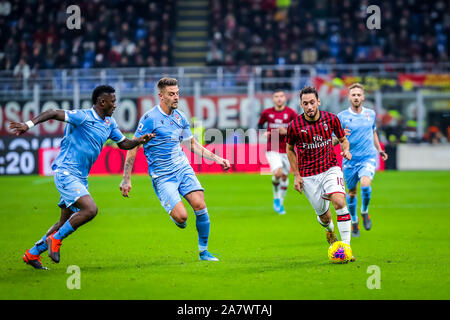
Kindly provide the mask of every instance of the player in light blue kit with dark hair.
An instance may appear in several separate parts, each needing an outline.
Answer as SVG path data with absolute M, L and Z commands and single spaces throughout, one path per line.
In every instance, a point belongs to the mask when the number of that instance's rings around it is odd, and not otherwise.
M 189 123 L 184 114 L 178 110 L 179 89 L 177 80 L 172 78 L 161 78 L 158 83 L 160 104 L 154 107 L 143 115 L 138 125 L 135 136 L 140 137 L 145 134 L 154 133 L 155 137 L 144 145 L 144 153 L 147 159 L 149 172 L 155 192 L 163 207 L 177 226 L 181 228 L 186 228 L 188 215 L 182 201 L 181 195 L 187 200 L 193 209 L 196 217 L 196 226 L 198 234 L 198 243 L 200 260 L 218 261 L 219 260 L 207 251 L 210 226 L 209 214 L 204 199 L 204 191 L 180 145 L 183 141 L 189 148 L 194 153 L 219 164 L 227 171 L 230 167 L 229 161 L 217 156 L 197 142 L 191 132 Z M 128 197 L 131 187 L 131 174 L 138 148 L 137 147 L 127 152 L 124 169 L 123 179 L 120 185 L 120 189 L 124 197 Z
M 40 254 L 48 250 L 49 257 L 57 264 L 60 260 L 60 248 L 62 240 L 74 232 L 77 228 L 93 219 L 96 215 L 98 210 L 96 205 L 88 190 L 87 178 L 90 170 L 100 153 L 104 143 L 109 139 L 117 143 L 119 148 L 128 150 L 149 141 L 153 135 L 147 134 L 132 140 L 128 139 L 122 134 L 113 118 L 111 117 L 116 107 L 115 89 L 106 85 L 102 85 L 95 88 L 92 95 L 93 108 L 89 109 L 77 110 L 49 110 L 24 123 L 11 122 L 10 129 L 17 135 L 23 134 L 35 125 L 52 119 L 67 122 L 59 154 L 52 164 L 52 168 L 55 173 L 54 179 L 56 187 L 61 196 L 58 205 L 61 209 L 60 220 L 54 224 L 38 242 L 24 254 L 23 261 L 37 269 L 46 269 L 41 263 Z
M 365 99 L 363 85 L 356 83 L 349 87 L 348 99 L 351 103 L 351 107 L 339 113 L 338 117 L 348 136 L 352 158 L 351 160 L 343 159 L 343 172 L 348 191 L 347 198 L 347 203 L 352 219 L 352 236 L 356 237 L 360 236 L 357 212 L 357 191 L 356 191 L 358 180 L 361 185 L 361 215 L 364 227 L 367 231 L 371 229 L 372 223 L 368 210 L 371 197 L 371 185 L 378 163 L 377 164 L 379 154 L 385 162 L 389 156 L 381 148 L 376 130 L 376 116 L 375 111 L 363 107 L 362 104 Z

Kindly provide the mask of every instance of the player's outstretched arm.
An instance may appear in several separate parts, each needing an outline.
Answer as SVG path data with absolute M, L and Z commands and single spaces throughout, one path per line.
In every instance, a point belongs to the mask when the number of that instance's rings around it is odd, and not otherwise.
M 129 193 L 131 189 L 131 175 L 133 168 L 138 149 L 139 149 L 140 144 L 132 149 L 128 150 L 125 161 L 124 167 L 123 178 L 119 186 L 121 192 L 123 197 L 129 197 Z
M 374 131 L 374 144 L 377 150 L 381 156 L 383 161 L 385 161 L 389 158 L 388 157 L 387 153 L 383 150 L 380 144 L 378 136 L 376 131 Z
M 303 180 L 301 176 L 300 175 L 297 162 L 297 157 L 295 152 L 294 145 L 287 144 L 286 146 L 286 150 L 289 162 L 293 172 L 294 178 L 294 189 L 298 191 L 301 194 L 303 190 Z
M 351 160 L 352 156 L 349 150 L 349 146 L 350 147 L 348 139 L 344 136 L 345 137 L 339 138 L 339 142 L 341 147 L 341 154 L 345 159 L 350 160 Z
M 134 148 L 142 144 L 144 144 L 146 143 L 156 135 L 153 133 L 149 133 L 151 134 L 146 134 L 138 138 L 135 137 L 132 139 L 125 138 L 122 142 L 118 143 L 119 148 L 126 150 L 129 150 Z
M 193 137 L 190 141 L 189 147 L 191 152 L 193 152 L 197 155 L 201 156 L 203 158 L 207 159 L 212 160 L 221 165 L 224 170 L 228 170 L 231 166 L 229 160 L 220 157 L 216 155 L 212 152 L 208 150 L 204 147 L 194 138 Z
M 24 122 L 10 122 L 9 129 L 16 135 L 20 135 L 26 132 L 34 126 L 38 124 L 46 121 L 51 120 L 65 121 L 65 110 L 56 110 L 52 109 L 43 112 L 38 115 L 31 120 Z

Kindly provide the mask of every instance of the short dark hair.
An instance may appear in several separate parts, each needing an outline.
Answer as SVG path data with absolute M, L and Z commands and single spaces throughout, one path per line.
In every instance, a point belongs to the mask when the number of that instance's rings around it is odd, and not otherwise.
M 115 89 L 112 87 L 108 85 L 98 85 L 94 90 L 92 94 L 92 103 L 95 104 L 97 103 L 98 97 L 105 93 L 108 94 L 110 94 L 115 93 Z
M 311 86 L 306 86 L 301 90 L 299 96 L 301 101 L 302 97 L 302 95 L 307 94 L 315 94 L 317 100 L 318 98 L 318 93 L 315 87 Z
M 174 86 L 178 85 L 178 81 L 176 79 L 172 78 L 170 78 L 164 77 L 159 80 L 157 86 L 160 91 L 161 91 L 166 88 L 164 87 L 170 86 Z
M 283 92 L 283 94 L 285 90 L 280 88 L 278 88 L 274 90 L 273 93 L 274 94 L 279 92 Z

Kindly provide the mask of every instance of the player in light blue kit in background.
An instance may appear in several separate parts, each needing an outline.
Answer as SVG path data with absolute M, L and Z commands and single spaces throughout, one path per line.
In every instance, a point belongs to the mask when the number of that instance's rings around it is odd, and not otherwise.
M 62 240 L 74 232 L 77 228 L 93 219 L 97 214 L 98 209 L 88 190 L 88 183 L 87 178 L 90 170 L 97 158 L 105 142 L 110 139 L 117 143 L 119 148 L 128 150 L 147 142 L 154 136 L 150 134 L 146 134 L 132 140 L 126 138 L 121 132 L 112 116 L 116 106 L 115 90 L 110 86 L 102 85 L 95 88 L 92 94 L 93 107 L 89 109 L 77 110 L 49 110 L 42 113 L 25 123 L 11 122 L 10 129 L 17 135 L 23 134 L 35 125 L 52 119 L 67 122 L 59 154 L 52 164 L 52 169 L 55 173 L 54 179 L 56 187 L 61 196 L 58 205 L 61 209 L 60 220 L 54 224 L 38 242 L 24 254 L 23 261 L 37 269 L 47 269 L 41 263 L 40 254 L 48 250 L 48 254 L 53 261 L 57 263 L 60 261 L 60 249 Z
M 371 183 L 374 177 L 377 166 L 378 156 L 380 154 L 384 162 L 388 157 L 385 151 L 381 148 L 376 130 L 376 116 L 375 111 L 363 107 L 362 105 L 365 98 L 363 85 L 356 83 L 349 87 L 348 99 L 351 103 L 351 107 L 339 113 L 338 117 L 348 136 L 352 158 L 351 160 L 343 159 L 343 172 L 348 191 L 347 198 L 347 204 L 351 215 L 352 223 L 352 236 L 356 237 L 360 236 L 358 216 L 357 215 L 357 183 L 360 182 L 361 188 L 361 215 L 364 227 L 367 231 L 371 229 L 372 223 L 369 213 L 369 205 L 371 197 Z
M 181 142 L 185 143 L 191 151 L 204 158 L 212 160 L 221 165 L 224 170 L 231 168 L 229 161 L 217 156 L 205 148 L 193 137 L 188 120 L 182 112 L 178 110 L 179 92 L 177 80 L 172 78 L 162 78 L 158 82 L 160 104 L 154 107 L 143 115 L 138 125 L 135 136 L 140 137 L 145 134 L 154 133 L 155 137 L 144 145 L 144 153 L 147 159 L 149 172 L 155 192 L 163 207 L 177 226 L 181 228 L 186 228 L 188 215 L 180 196 L 184 197 L 189 203 L 193 209 L 196 217 L 196 226 L 198 234 L 198 243 L 200 260 L 219 261 L 207 249 L 209 236 L 210 222 L 208 211 L 204 198 L 204 191 L 181 147 Z M 128 197 L 131 187 L 131 174 L 138 148 L 137 147 L 127 152 L 124 168 L 123 179 L 120 185 L 120 189 L 124 197 Z

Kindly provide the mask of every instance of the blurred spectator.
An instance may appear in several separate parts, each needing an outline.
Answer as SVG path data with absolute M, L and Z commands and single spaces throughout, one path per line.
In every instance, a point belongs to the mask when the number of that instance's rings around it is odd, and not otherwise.
M 80 0 L 75 3 L 80 6 L 82 14 L 81 29 L 67 30 L 66 21 L 68 16 L 66 12 L 67 2 L 63 2 L 55 7 L 56 2 L 52 0 L 42 0 L 36 1 L 22 0 L 10 1 L 0 0 L 0 53 L 4 58 L 0 59 L 0 65 L 3 69 L 10 64 L 19 65 L 19 57 L 26 57 L 30 68 L 35 69 L 58 68 L 79 68 L 135 66 L 144 66 L 148 55 L 153 55 L 156 66 L 160 64 L 172 65 L 172 46 L 171 37 L 176 25 L 171 18 L 175 15 L 175 0 L 137 0 L 132 2 L 120 1 L 96 1 Z M 152 43 L 146 43 L 146 39 L 152 39 Z M 167 57 L 160 59 L 163 54 Z
M 14 69 L 13 74 L 16 78 L 27 80 L 30 76 L 31 72 L 30 67 L 26 62 L 25 58 L 22 57 L 17 64 Z
M 395 109 L 392 109 L 387 112 L 381 115 L 380 114 L 381 122 L 381 126 L 380 130 L 385 136 L 389 145 L 397 145 L 398 143 L 402 143 L 407 142 L 407 136 L 405 133 L 407 130 L 407 126 L 401 114 Z
M 428 142 L 432 144 L 445 143 L 447 142 L 447 140 L 443 133 L 441 131 L 438 126 L 434 125 L 433 125 L 429 127 L 428 128 L 424 136 L 424 141 Z
M 218 48 L 216 44 L 213 44 L 211 49 L 207 52 L 206 61 L 208 65 L 222 65 L 224 60 L 223 52 L 222 50 Z
M 9 1 L 1 0 L 0 3 L 0 16 L 8 16 L 11 12 L 11 3 Z

